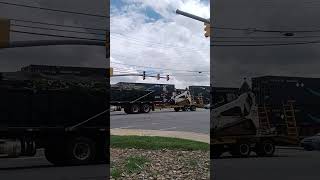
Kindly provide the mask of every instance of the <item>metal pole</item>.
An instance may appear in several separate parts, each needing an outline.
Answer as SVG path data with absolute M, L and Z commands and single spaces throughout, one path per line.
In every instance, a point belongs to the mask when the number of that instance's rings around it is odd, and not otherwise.
M 177 8 L 176 13 L 190 18 L 191 18 L 202 22 L 210 24 L 210 20 L 197 16 L 186 12 L 182 11 L 178 9 Z

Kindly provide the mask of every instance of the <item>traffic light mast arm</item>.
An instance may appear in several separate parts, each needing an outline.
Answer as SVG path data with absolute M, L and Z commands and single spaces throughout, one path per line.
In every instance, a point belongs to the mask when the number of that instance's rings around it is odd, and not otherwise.
M 200 21 L 204 23 L 206 23 L 210 24 L 210 19 L 206 19 L 192 14 L 182 11 L 178 9 L 177 8 L 176 13 L 190 18 Z

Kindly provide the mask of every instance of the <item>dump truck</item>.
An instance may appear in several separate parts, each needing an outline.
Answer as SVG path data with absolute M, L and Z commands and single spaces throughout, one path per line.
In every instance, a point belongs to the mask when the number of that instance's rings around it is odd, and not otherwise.
M 53 66 L 41 66 L 33 65 L 24 68 L 16 72 L 0 72 L 0 155 L 15 158 L 21 156 L 34 156 L 38 149 L 44 149 L 44 154 L 48 161 L 56 165 L 73 165 L 84 164 L 108 161 L 107 148 L 109 137 L 109 117 L 108 112 L 109 108 L 107 87 L 105 75 L 96 75 L 90 76 L 86 74 L 87 68 L 73 68 Z
M 176 89 L 174 85 L 170 84 L 162 84 L 142 83 L 138 83 L 120 82 L 111 86 L 111 98 L 110 105 L 118 107 L 116 110 L 120 110 L 124 109 L 124 112 L 128 114 L 148 113 L 152 110 L 153 111 L 156 109 L 164 109 L 169 108 L 174 109 L 176 112 L 189 110 L 194 112 L 199 105 L 200 107 L 200 103 L 195 101 L 188 89 Z
M 275 77 L 270 76 L 266 77 L 260 77 L 252 78 L 252 89 L 245 80 L 239 91 L 237 98 L 231 101 L 220 104 L 216 103 L 216 106 L 212 106 L 211 111 L 211 154 L 213 158 L 219 158 L 224 152 L 228 152 L 233 156 L 248 157 L 253 150 L 259 156 L 273 156 L 276 145 L 295 146 L 299 144 L 300 135 L 299 134 L 299 128 L 300 124 L 296 122 L 298 117 L 296 112 L 297 100 L 299 99 L 303 100 L 305 95 L 300 92 L 295 94 L 293 88 L 292 84 L 297 85 L 296 78 L 280 77 Z M 215 94 L 213 90 L 213 102 L 218 102 Z M 277 82 L 276 85 L 273 81 Z M 298 85 L 301 87 L 301 83 Z

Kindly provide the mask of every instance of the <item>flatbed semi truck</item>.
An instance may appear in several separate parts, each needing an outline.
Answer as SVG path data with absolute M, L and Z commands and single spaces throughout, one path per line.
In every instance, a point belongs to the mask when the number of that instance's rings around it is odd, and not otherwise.
M 137 83 L 131 83 L 121 82 L 111 87 L 111 98 L 110 105 L 118 107 L 116 110 L 124 109 L 124 112 L 128 114 L 148 113 L 157 109 L 173 108 L 176 112 L 181 111 L 185 111 L 189 110 L 191 111 L 195 111 L 197 107 L 201 107 L 202 105 L 194 100 L 188 90 L 176 90 L 174 85 L 168 84 L 159 84 Z
M 9 157 L 32 156 L 36 154 L 37 149 L 44 149 L 45 155 L 48 161 L 56 165 L 84 164 L 108 161 L 107 149 L 109 138 L 109 129 L 108 112 L 109 106 L 106 79 L 101 76 L 92 77 L 86 76 L 81 76 L 70 73 L 69 69 L 67 74 L 58 74 L 23 71 L 4 73 L 0 73 L 0 155 Z
M 257 103 L 257 94 L 259 97 L 259 92 L 253 93 L 247 82 L 244 82 L 242 86 L 239 90 L 239 96 L 234 100 L 211 108 L 211 154 L 212 158 L 219 158 L 224 152 L 228 152 L 233 156 L 248 157 L 253 150 L 258 156 L 273 156 L 275 150 L 275 146 L 280 145 L 299 145 L 299 133 L 295 113 L 294 101 L 288 99 L 281 101 L 280 99 L 281 104 L 277 104 L 277 106 L 265 103 Z M 273 112 L 276 108 L 279 111 L 282 119 L 275 124 L 273 121 Z M 216 96 L 213 92 L 213 98 Z

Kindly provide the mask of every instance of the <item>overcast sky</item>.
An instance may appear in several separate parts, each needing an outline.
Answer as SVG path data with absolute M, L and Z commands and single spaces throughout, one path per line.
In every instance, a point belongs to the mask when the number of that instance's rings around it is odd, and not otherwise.
M 159 81 L 155 78 L 148 78 L 142 81 L 142 77 L 113 77 L 111 81 L 113 84 L 120 81 L 131 82 L 164 83 L 174 84 L 179 88 L 184 88 L 190 85 L 209 85 L 209 61 L 209 48 L 210 39 L 204 37 L 204 23 L 182 16 L 176 14 L 174 10 L 178 9 L 206 18 L 210 18 L 210 8 L 207 0 L 143 0 L 111 0 L 111 65 L 114 69 L 114 74 L 124 74 L 129 73 L 140 74 L 145 70 L 147 75 L 155 75 L 159 73 L 164 77 L 168 74 L 170 75 L 170 80 L 161 79 Z M 195 71 L 202 71 L 200 73 Z
M 211 72 L 215 86 L 233 86 L 238 87 L 245 76 L 248 78 L 265 75 L 303 76 L 304 77 L 320 77 L 319 69 L 320 65 L 320 44 L 310 44 L 306 45 L 277 46 L 265 47 L 215 47 L 211 48 L 212 61 Z M 256 1 L 248 0 L 214 0 L 211 8 L 214 25 L 216 27 L 251 28 L 270 30 L 298 31 L 313 30 L 320 30 L 320 26 L 318 20 L 320 16 L 320 2 L 312 0 L 283 0 L 279 1 L 275 0 L 260 0 Z M 244 42 L 229 42 L 224 44 L 255 44 L 299 42 L 316 41 L 320 41 L 320 31 L 311 33 L 295 33 L 290 40 L 283 33 L 257 32 L 246 30 L 237 31 L 233 30 L 214 29 L 213 43 L 217 44 L 223 44 L 219 41 L 254 41 L 250 43 Z M 253 37 L 244 39 L 224 38 L 222 37 Z M 254 39 L 254 37 L 265 37 L 274 37 L 276 38 Z M 314 36 L 311 38 L 294 38 L 302 36 Z
M 89 46 L 49 46 L 47 47 L 41 47 L 19 48 L 0 50 L 0 71 L 15 71 L 28 64 L 40 64 L 55 65 L 74 66 L 97 67 L 105 68 L 108 64 L 105 55 L 105 47 Z M 76 26 L 106 29 L 108 19 L 99 17 L 93 17 L 40 10 L 0 4 L 0 17 L 5 18 L 12 18 L 22 20 L 26 20 Z M 107 15 L 107 0 L 40 0 L 11 0 L 6 2 L 49 8 L 71 11 L 76 11 L 85 13 Z M 30 32 L 43 33 L 90 38 L 101 39 L 105 40 L 105 37 L 100 35 L 90 35 L 51 31 L 17 27 L 12 26 L 11 29 Z M 56 39 L 58 38 L 33 35 L 29 35 L 17 33 L 11 33 L 11 41 L 48 39 Z M 24 25 L 51 28 L 57 28 L 59 27 L 11 21 L 12 24 Z M 90 32 L 84 29 L 63 28 L 58 29 L 82 31 L 83 32 Z M 106 33 L 101 31 L 90 31 L 97 33 Z

